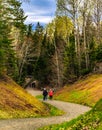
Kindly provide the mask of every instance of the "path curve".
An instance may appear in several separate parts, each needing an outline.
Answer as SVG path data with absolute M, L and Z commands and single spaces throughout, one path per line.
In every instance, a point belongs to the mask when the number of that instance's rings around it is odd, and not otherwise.
M 65 102 L 59 101 L 52 100 L 54 101 L 47 100 L 46 102 L 51 104 L 62 110 L 63 110 L 67 113 L 65 115 L 61 116 L 48 117 L 40 118 L 33 118 L 17 119 L 1 120 L 0 121 L 0 130 L 36 130 L 40 127 L 47 125 L 54 124 L 58 124 L 63 122 L 66 121 L 72 120 L 72 119 L 77 117 L 82 114 L 90 110 L 90 108 L 85 106 L 80 105 L 72 103 Z M 35 96 L 40 94 L 42 93 L 41 91 L 37 91 L 30 88 L 31 89 L 27 89 L 28 92 Z

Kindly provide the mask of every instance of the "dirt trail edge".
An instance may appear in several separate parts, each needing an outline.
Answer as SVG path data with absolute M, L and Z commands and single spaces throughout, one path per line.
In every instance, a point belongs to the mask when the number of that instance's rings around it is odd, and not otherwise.
M 72 119 L 77 117 L 82 114 L 90 110 L 90 108 L 85 106 L 80 105 L 72 103 L 65 102 L 52 100 L 53 101 L 47 100 L 46 102 L 51 104 L 62 110 L 66 112 L 66 114 L 62 116 L 47 117 L 45 118 L 46 117 L 42 118 L 33 118 L 17 119 L 1 120 L 0 121 L 0 130 L 36 130 L 40 127 L 47 125 L 54 124 L 58 124 L 63 122 L 66 121 L 72 120 Z M 38 95 L 42 93 L 41 91 L 35 91 L 31 89 L 27 89 L 27 91 L 31 94 L 35 96 L 36 95 Z

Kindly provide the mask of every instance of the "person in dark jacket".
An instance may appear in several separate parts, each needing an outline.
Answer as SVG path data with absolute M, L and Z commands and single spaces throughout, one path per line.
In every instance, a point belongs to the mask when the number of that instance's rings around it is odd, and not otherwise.
M 44 88 L 43 93 L 43 100 L 47 100 L 48 93 L 46 89 L 47 88 Z

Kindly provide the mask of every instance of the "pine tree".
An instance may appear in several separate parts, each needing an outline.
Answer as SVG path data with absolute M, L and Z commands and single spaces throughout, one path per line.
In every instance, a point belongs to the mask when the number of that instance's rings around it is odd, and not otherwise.
M 13 76 L 14 78 L 17 74 L 16 75 L 17 71 L 17 61 L 13 46 L 13 37 L 11 37 L 11 34 L 10 34 L 12 30 L 11 30 L 13 26 L 18 27 L 18 25 L 21 30 L 24 28 L 24 23 L 23 23 L 25 18 L 23 12 L 23 10 L 19 7 L 21 7 L 21 3 L 19 1 L 15 0 L 3 0 L 5 1 L 0 0 L 0 62 L 1 60 L 0 67 L 0 73 L 4 72 L 4 71 L 8 74 Z

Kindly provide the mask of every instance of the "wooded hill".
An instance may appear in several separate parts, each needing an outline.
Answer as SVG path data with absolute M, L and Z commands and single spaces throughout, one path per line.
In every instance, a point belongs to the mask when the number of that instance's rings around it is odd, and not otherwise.
M 42 87 L 46 85 L 50 85 L 52 87 L 61 87 L 67 83 L 71 83 L 75 81 L 80 77 L 85 75 L 95 70 L 96 63 L 102 63 L 102 15 L 101 10 L 102 4 L 101 0 L 92 0 L 88 1 L 86 0 L 82 1 L 76 0 L 77 1 L 68 0 L 70 1 L 64 0 L 57 0 L 56 3 L 57 8 L 56 11 L 56 15 L 54 19 L 44 27 L 38 22 L 33 28 L 33 23 L 25 26 L 24 22 L 27 16 L 26 17 L 23 10 L 21 7 L 23 1 L 15 0 L 14 1 L 10 0 L 4 0 L 6 1 L 1 0 L 0 3 L 0 62 L 0 74 L 5 73 L 13 78 L 18 83 L 23 86 L 25 83 L 25 77 L 31 76 L 35 80 L 39 81 L 39 87 Z

